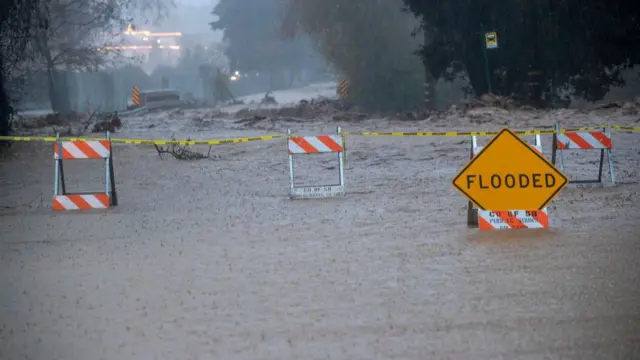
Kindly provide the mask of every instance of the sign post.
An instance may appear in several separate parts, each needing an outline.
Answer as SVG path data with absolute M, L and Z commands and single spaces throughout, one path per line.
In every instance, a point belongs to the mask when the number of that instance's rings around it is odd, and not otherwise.
M 568 183 L 568 178 L 540 153 L 508 129 L 503 129 L 455 176 L 452 182 L 454 187 L 458 190 L 481 210 L 495 212 L 534 211 L 543 210 L 559 193 Z
M 483 53 L 485 68 L 485 75 L 487 83 L 489 93 L 493 93 L 492 84 L 490 73 L 489 61 L 487 51 L 489 49 L 498 49 L 498 43 L 497 32 L 493 31 L 485 32 L 483 23 L 481 25 L 481 30 L 483 45 Z

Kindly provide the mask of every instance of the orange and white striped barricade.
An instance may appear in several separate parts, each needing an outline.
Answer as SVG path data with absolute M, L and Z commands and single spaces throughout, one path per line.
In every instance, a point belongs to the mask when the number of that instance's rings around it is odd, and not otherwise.
M 506 229 L 541 228 L 549 228 L 548 212 L 546 208 L 539 210 L 505 210 L 495 211 L 476 209 L 471 201 L 468 202 L 467 222 L 468 226 L 473 228 L 477 227 L 481 230 Z M 472 159 L 482 150 L 483 146 L 478 145 L 476 136 L 472 136 L 472 142 L 470 152 L 470 159 Z M 541 135 L 536 133 L 534 145 L 529 145 L 542 154 Z
M 496 211 L 478 210 L 478 228 L 482 230 L 505 229 L 524 229 L 522 228 L 532 229 L 549 228 L 549 223 L 548 212 L 546 208 L 545 209 L 528 211 L 518 210 Z
M 612 140 L 611 133 L 604 128 L 600 131 L 574 131 L 562 130 L 556 123 L 553 143 L 552 162 L 555 166 L 557 157 L 560 170 L 564 172 L 564 161 L 562 152 L 572 150 L 600 150 L 600 158 L 597 179 L 577 180 L 570 180 L 569 184 L 590 184 L 603 185 L 602 179 L 605 153 L 608 159 L 611 184 L 615 184 L 615 179 L 613 162 L 612 157 Z
M 337 135 L 293 136 L 290 129 L 287 130 L 289 135 L 288 142 L 289 166 L 290 170 L 290 195 L 291 199 L 317 198 L 322 198 L 339 196 L 345 194 L 344 179 L 344 163 L 343 154 L 345 147 L 345 142 L 340 127 L 337 127 Z M 321 185 L 296 187 L 294 181 L 295 177 L 294 164 L 294 156 L 318 154 L 324 153 L 336 153 L 338 162 L 338 171 L 339 183 L 332 185 Z
M 53 210 L 78 210 L 103 209 L 117 205 L 117 197 L 115 185 L 115 177 L 112 156 L 112 145 L 108 131 L 104 140 L 62 141 L 59 137 L 54 145 L 54 152 L 55 170 L 54 181 Z M 105 185 L 104 192 L 74 193 L 70 193 L 66 191 L 63 161 L 68 160 L 79 160 L 82 159 L 104 159 L 105 163 Z

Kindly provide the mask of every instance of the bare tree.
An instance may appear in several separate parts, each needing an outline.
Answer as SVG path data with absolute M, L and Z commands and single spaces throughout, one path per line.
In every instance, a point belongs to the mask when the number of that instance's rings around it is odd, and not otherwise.
M 120 42 L 118 35 L 132 20 L 130 14 L 135 13 L 139 15 L 160 18 L 173 3 L 169 0 L 48 0 L 35 7 L 32 24 L 34 36 L 29 46 L 35 55 L 35 65 L 40 71 L 45 71 L 50 102 L 53 110 L 63 112 L 69 109 L 67 89 L 62 76 L 57 76 L 60 71 L 95 71 L 102 67 L 109 65 L 121 55 L 112 47 Z

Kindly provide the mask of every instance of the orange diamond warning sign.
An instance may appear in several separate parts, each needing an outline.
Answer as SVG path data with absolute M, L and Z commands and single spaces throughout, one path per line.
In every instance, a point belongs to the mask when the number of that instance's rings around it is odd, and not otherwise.
M 453 180 L 453 185 L 471 201 L 482 210 L 508 210 L 513 209 L 540 210 L 547 206 L 568 183 L 567 177 L 537 151 L 508 129 L 503 129 L 461 170 Z

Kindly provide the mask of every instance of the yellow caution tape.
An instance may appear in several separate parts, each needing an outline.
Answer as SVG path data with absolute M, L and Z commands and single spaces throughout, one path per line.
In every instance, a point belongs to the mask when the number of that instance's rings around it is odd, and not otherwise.
M 488 136 L 498 134 L 498 131 L 482 131 L 480 132 L 341 132 L 345 135 L 366 136 L 396 136 L 401 137 L 405 136 L 410 137 L 446 137 L 469 136 Z M 615 129 L 625 131 L 640 131 L 640 127 L 632 127 L 612 125 L 605 125 L 599 126 L 561 129 L 560 133 L 583 131 L 599 131 L 604 128 L 609 129 Z M 555 134 L 557 132 L 553 129 L 549 129 L 547 130 L 532 130 L 515 131 L 513 132 L 519 135 Z
M 110 142 L 117 143 L 143 145 L 216 145 L 238 143 L 273 139 L 285 137 L 287 135 L 270 135 L 266 136 L 251 137 L 222 139 L 200 140 L 166 140 L 144 139 L 128 139 L 112 138 Z M 15 141 L 42 141 L 46 142 L 69 141 L 94 141 L 105 140 L 105 138 L 69 137 L 62 137 L 58 138 L 54 137 L 15 136 L 14 136 L 0 136 L 0 141 L 6 140 Z
M 142 145 L 213 145 L 231 144 L 275 139 L 279 138 L 288 137 L 289 135 L 283 134 L 281 135 L 271 135 L 252 137 L 221 139 L 199 140 L 174 140 L 140 139 L 113 138 L 110 140 L 114 143 Z M 497 131 L 455 132 L 448 131 L 446 132 L 340 132 L 341 136 L 351 135 L 356 136 L 382 136 L 405 137 L 448 137 L 471 136 L 487 136 L 499 134 Z M 0 141 L 42 141 L 46 142 L 67 141 L 92 141 L 105 140 L 104 137 L 97 138 L 93 137 L 65 137 L 57 138 L 53 136 L 44 137 L 32 136 L 0 136 Z M 599 127 L 588 127 L 564 129 L 559 130 L 563 133 L 579 131 L 596 131 L 606 128 L 624 131 L 640 131 L 640 127 L 633 127 L 613 125 L 603 125 Z M 555 134 L 557 132 L 552 129 L 546 130 L 531 130 L 513 131 L 519 135 Z
M 640 131 L 640 127 L 634 127 L 622 126 L 618 126 L 612 125 L 614 126 L 608 126 L 611 128 L 624 131 L 630 131 L 634 132 L 636 131 Z
M 560 130 L 561 133 L 571 132 L 586 131 L 600 131 L 603 129 L 613 129 L 625 131 L 640 131 L 640 127 L 633 127 L 614 125 L 606 124 L 602 124 L 604 125 L 593 127 L 570 128 Z
M 347 150 L 346 137 L 344 133 L 339 134 L 341 135 L 343 147 L 342 156 L 343 154 L 343 165 L 345 165 L 346 167 L 347 161 L 347 155 L 346 157 Z
M 368 136 L 393 136 L 428 137 L 446 137 L 469 136 L 482 136 L 495 135 L 499 133 L 498 131 L 486 132 L 483 132 L 341 132 L 345 135 Z M 548 134 L 554 134 L 556 130 L 527 130 L 525 131 L 515 131 L 516 134 L 523 135 Z

